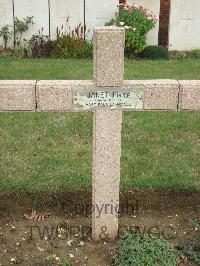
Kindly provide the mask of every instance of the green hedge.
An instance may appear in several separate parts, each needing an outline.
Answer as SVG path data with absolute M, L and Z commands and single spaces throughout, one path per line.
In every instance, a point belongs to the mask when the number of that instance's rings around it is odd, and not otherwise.
M 140 55 L 141 57 L 142 58 L 154 60 L 162 59 L 167 60 L 169 59 L 169 54 L 168 49 L 160 46 L 147 46 Z

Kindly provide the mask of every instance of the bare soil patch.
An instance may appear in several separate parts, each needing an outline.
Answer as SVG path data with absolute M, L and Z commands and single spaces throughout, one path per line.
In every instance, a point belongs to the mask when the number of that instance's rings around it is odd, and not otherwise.
M 99 265 L 101 266 L 112 265 L 112 253 L 119 240 L 114 243 L 110 243 L 102 236 L 102 242 L 96 243 L 92 240 L 91 233 L 91 192 L 81 190 L 79 191 L 66 191 L 60 194 L 56 193 L 51 193 L 38 197 L 30 196 L 26 198 L 12 195 L 0 194 L 0 265 L 49 265 L 57 265 L 61 262 L 67 261 L 74 265 Z M 196 219 L 200 217 L 200 192 L 178 191 L 150 191 L 134 190 L 121 192 L 120 199 L 119 239 L 126 231 L 135 231 L 155 233 L 158 237 L 167 239 L 178 247 L 195 233 L 194 229 L 188 223 L 188 219 Z M 52 213 L 43 221 L 26 220 L 23 215 L 30 213 L 32 208 L 36 209 L 38 213 L 47 212 Z M 184 265 L 193 265 L 188 262 Z

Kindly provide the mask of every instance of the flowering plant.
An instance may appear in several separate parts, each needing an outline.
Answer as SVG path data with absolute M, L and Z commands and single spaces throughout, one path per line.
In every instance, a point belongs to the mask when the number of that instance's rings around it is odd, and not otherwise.
M 120 12 L 116 13 L 116 17 L 109 22 L 105 24 L 108 26 L 113 25 L 120 27 L 124 27 L 125 31 L 125 44 L 127 49 L 131 49 L 135 54 L 142 52 L 143 50 L 146 46 L 147 38 L 147 34 L 150 30 L 154 28 L 158 19 L 152 12 L 143 6 L 134 4 L 130 5 L 124 3 L 119 5 L 119 11 Z

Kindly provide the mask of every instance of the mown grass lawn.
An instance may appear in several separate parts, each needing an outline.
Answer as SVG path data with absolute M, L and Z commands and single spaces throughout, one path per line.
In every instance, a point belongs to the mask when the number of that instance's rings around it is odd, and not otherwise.
M 0 191 L 8 191 L 21 192 L 29 190 L 45 190 L 84 187 L 91 188 L 92 142 L 92 113 L 0 113 Z M 121 188 L 161 188 L 200 189 L 200 113 L 185 112 L 180 113 L 172 112 L 126 112 L 123 116 L 121 182 Z M 0 79 L 92 79 L 92 60 L 20 60 L 9 58 L 0 58 Z M 187 79 L 200 79 L 200 61 L 137 61 L 125 60 L 125 79 L 145 79 L 164 78 Z
M 18 59 L 10 57 L 0 58 L 0 79 L 35 79 L 39 80 L 50 79 L 92 79 L 92 60 L 80 60 L 70 59 L 66 60 L 58 59 L 36 59 L 32 60 L 26 59 Z M 167 78 L 176 79 L 200 79 L 200 60 L 192 61 L 187 60 L 177 61 L 173 60 L 169 61 L 159 61 L 131 60 L 125 59 L 125 79 L 163 79 Z

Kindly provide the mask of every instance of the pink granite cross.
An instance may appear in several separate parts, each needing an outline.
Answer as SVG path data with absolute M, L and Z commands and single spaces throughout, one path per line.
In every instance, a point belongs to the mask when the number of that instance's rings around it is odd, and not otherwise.
M 121 142 L 122 111 L 130 110 L 140 110 L 151 111 L 156 110 L 175 111 L 190 110 L 200 111 L 200 81 L 153 80 L 141 81 L 127 81 L 123 80 L 124 68 L 124 45 L 125 33 L 123 28 L 111 27 L 97 27 L 94 31 L 94 77 L 93 81 L 80 80 L 74 81 L 67 80 L 41 81 L 13 81 L 5 80 L 0 81 L 0 112 L 15 111 L 45 112 L 54 111 L 64 112 L 77 111 L 94 111 L 93 128 L 93 154 L 92 201 L 93 205 L 92 226 L 92 235 L 95 240 L 107 239 L 114 240 L 118 234 L 118 217 L 120 170 Z

